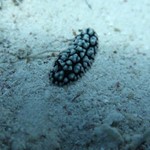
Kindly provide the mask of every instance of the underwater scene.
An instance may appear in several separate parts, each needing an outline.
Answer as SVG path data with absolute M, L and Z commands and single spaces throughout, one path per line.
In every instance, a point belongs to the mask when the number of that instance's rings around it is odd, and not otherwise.
M 150 150 L 150 0 L 56 0 L 0 0 L 0 150 Z

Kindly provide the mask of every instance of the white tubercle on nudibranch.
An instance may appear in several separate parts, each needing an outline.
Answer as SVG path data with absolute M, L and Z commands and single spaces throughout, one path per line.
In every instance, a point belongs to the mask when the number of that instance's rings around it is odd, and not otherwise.
M 73 81 L 75 81 L 79 78 L 84 74 L 86 70 L 88 70 L 93 62 L 98 49 L 98 37 L 96 33 L 93 29 L 89 28 L 88 28 L 84 30 L 79 30 L 80 32 L 80 34 L 75 37 L 72 44 L 68 49 L 61 52 L 55 62 L 53 68 L 50 72 L 50 79 L 54 84 L 64 86 L 62 85 L 66 85 L 69 83 Z

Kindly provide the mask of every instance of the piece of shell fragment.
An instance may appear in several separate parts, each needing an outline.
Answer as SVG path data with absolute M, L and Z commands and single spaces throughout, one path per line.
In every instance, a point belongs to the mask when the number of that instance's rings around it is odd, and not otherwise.
M 50 72 L 50 79 L 54 84 L 62 86 L 67 84 L 73 81 L 75 81 L 83 75 L 90 67 L 93 62 L 94 59 L 98 49 L 98 37 L 95 31 L 91 28 L 86 28 L 88 29 L 80 30 L 79 29 L 80 34 L 76 36 L 73 40 L 72 46 L 60 53 L 58 57 L 54 63 L 53 69 Z

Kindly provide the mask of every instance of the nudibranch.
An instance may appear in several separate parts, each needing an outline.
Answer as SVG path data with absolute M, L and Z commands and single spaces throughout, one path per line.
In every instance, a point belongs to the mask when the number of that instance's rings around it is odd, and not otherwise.
M 60 86 L 66 85 L 71 82 L 78 80 L 91 66 L 94 60 L 98 50 L 98 37 L 95 31 L 91 28 L 86 28 L 88 29 L 80 30 L 79 31 L 80 33 L 74 37 L 72 44 L 69 47 L 69 48 L 61 52 L 60 53 L 54 63 L 53 69 L 50 72 L 50 73 L 49 77 L 52 82 L 53 83 Z

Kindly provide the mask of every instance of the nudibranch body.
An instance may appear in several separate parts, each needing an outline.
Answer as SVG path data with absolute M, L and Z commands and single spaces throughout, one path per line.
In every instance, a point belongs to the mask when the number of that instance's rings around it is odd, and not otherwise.
M 81 33 L 74 38 L 72 43 L 68 49 L 61 52 L 55 62 L 53 68 L 50 72 L 50 79 L 54 84 L 62 86 L 67 84 L 78 79 L 84 74 L 86 70 L 88 70 L 93 62 L 98 49 L 98 37 L 96 33 L 93 29 L 89 28 L 88 28 L 84 30 L 79 30 L 80 32 Z

